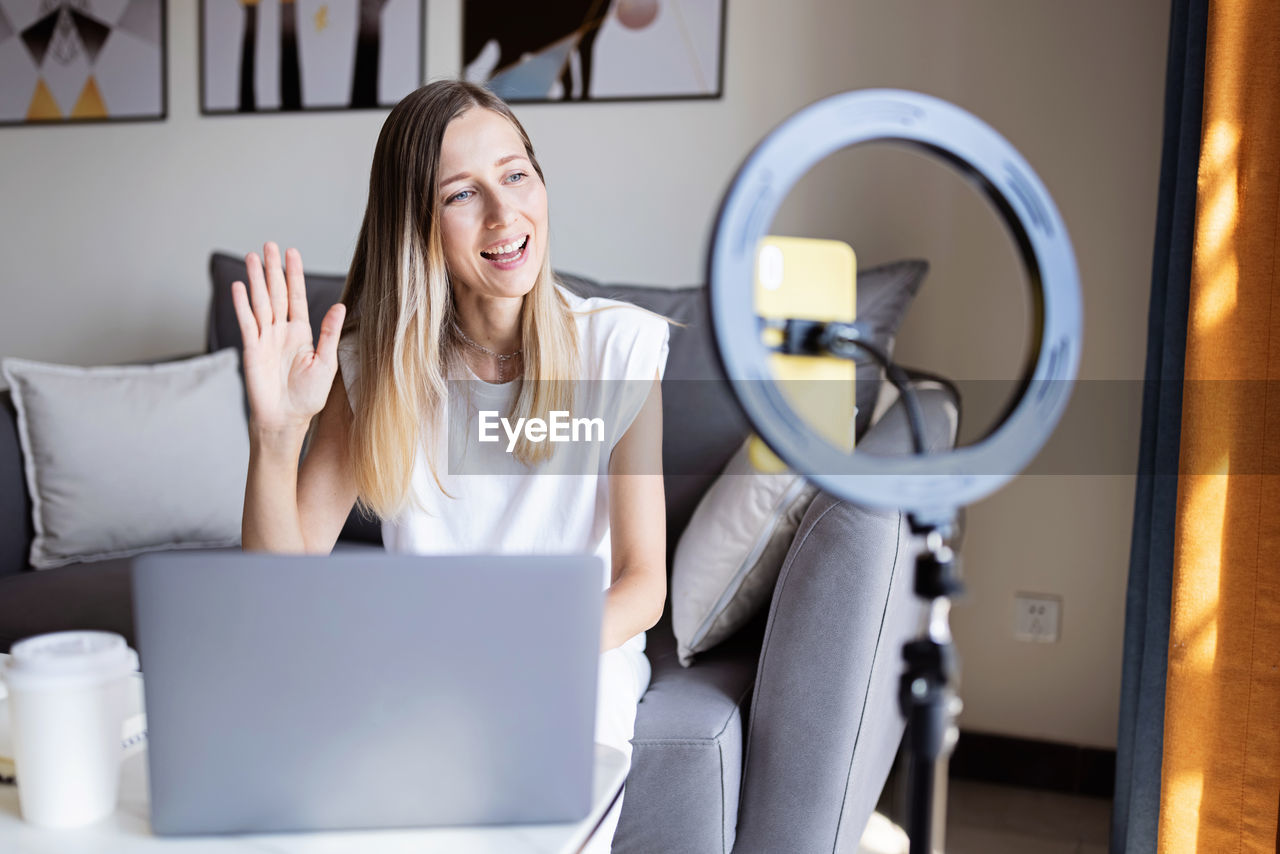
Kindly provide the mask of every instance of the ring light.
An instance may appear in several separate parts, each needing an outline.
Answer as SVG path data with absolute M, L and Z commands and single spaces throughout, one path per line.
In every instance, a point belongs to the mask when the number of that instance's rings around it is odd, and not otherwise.
M 829 97 L 800 111 L 770 133 L 751 153 L 735 177 L 719 211 L 708 257 L 709 295 L 713 332 L 721 362 L 737 397 L 759 435 L 784 462 L 828 492 L 862 505 L 911 511 L 926 516 L 969 504 L 997 490 L 1031 461 L 1050 436 L 1064 411 L 1079 362 L 1082 312 L 1077 269 L 1070 240 L 1058 210 L 1033 169 L 1003 137 L 976 117 L 940 99 L 912 92 L 884 89 L 856 91 Z M 938 158 L 960 172 L 994 205 L 1016 244 L 1026 272 L 1033 311 L 1033 351 L 1023 368 L 1017 398 L 991 432 L 976 445 L 920 456 L 887 457 L 846 453 L 829 444 L 791 411 L 774 380 L 767 349 L 760 342 L 751 294 L 757 250 L 781 203 L 800 178 L 822 159 L 841 149 L 870 142 L 898 143 Z

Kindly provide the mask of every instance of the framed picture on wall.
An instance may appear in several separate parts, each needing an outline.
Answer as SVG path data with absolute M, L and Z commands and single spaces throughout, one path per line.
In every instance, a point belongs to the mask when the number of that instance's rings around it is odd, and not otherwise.
M 166 117 L 165 0 L 0 0 L 0 124 L 65 124 L 102 121 L 162 120 Z
M 422 84 L 424 71 L 423 26 L 425 0 L 200 0 L 200 84 L 203 115 L 388 108 Z
M 652 99 L 719 98 L 722 92 L 726 0 L 561 0 L 540 4 L 536 14 L 528 14 L 527 3 L 516 0 L 463 0 L 463 78 L 485 85 L 510 102 L 605 101 Z

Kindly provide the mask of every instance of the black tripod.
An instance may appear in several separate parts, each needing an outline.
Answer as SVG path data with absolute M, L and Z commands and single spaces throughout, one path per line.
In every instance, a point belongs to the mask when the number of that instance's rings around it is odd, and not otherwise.
M 954 721 L 962 705 L 951 689 L 957 665 L 949 625 L 951 598 L 963 590 L 958 573 L 958 555 L 949 547 L 957 531 L 955 516 L 927 520 L 911 513 L 908 518 L 913 533 L 922 539 L 923 547 L 916 559 L 914 589 L 916 595 L 929 602 L 929 624 L 923 636 L 903 646 L 905 669 L 900 681 L 899 704 L 907 723 L 909 759 L 908 773 L 910 854 L 932 854 L 934 837 L 934 798 L 940 769 L 945 786 L 945 761 L 955 744 L 957 733 Z

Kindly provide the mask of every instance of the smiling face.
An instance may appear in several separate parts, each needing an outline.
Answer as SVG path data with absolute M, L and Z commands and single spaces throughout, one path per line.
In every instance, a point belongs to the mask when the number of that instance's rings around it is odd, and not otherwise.
M 519 133 L 505 117 L 488 109 L 475 107 L 455 117 L 446 128 L 442 139 L 436 195 L 438 219 L 446 265 L 455 283 L 489 297 L 518 297 L 527 294 L 534 286 L 547 250 L 548 214 L 546 188 L 532 164 Z

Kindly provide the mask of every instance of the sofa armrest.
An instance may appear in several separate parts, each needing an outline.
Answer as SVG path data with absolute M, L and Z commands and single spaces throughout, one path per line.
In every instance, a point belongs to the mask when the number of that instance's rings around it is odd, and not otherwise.
M 911 591 L 910 532 L 903 513 L 867 510 L 820 493 L 805 516 L 778 579 L 761 653 L 747 739 L 735 852 L 816 851 L 855 850 L 893 761 L 904 726 L 896 701 L 902 644 L 917 633 L 923 610 Z
M 926 607 L 913 593 L 914 551 L 906 514 L 896 511 L 869 510 L 820 492 L 801 522 L 776 583 L 761 651 L 747 737 L 735 853 L 784 851 L 855 851 L 893 762 L 905 726 L 897 700 L 903 643 L 919 634 Z M 926 446 L 933 450 L 952 446 L 958 421 L 958 401 L 947 387 L 927 385 L 917 390 L 925 418 Z M 908 454 L 912 443 L 900 400 L 869 431 L 860 446 L 864 453 Z
M 930 452 L 952 448 L 959 433 L 961 414 L 961 400 L 956 385 L 941 376 L 910 368 L 904 368 L 910 384 L 916 395 L 924 415 L 925 446 Z M 864 453 L 887 456 L 906 455 L 912 452 L 911 436 L 905 406 L 896 388 L 886 383 L 892 403 L 870 428 L 857 447 Z
M 741 779 L 744 726 L 764 625 L 763 613 L 727 641 L 699 657 L 696 667 L 680 667 L 669 612 L 647 634 L 646 654 L 653 666 L 650 686 L 638 705 L 633 742 L 634 748 L 622 812 L 611 850 L 615 854 L 728 854 L 733 848 Z

